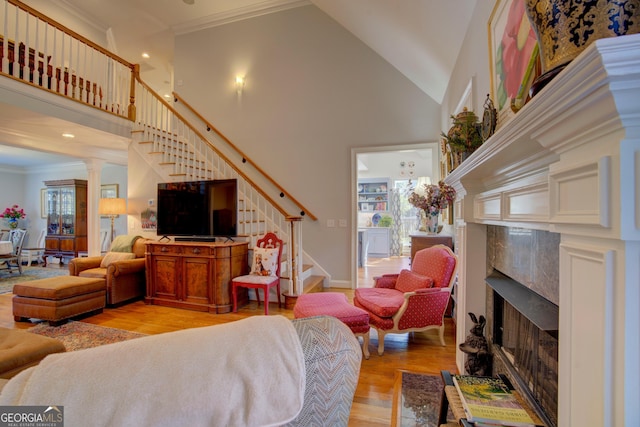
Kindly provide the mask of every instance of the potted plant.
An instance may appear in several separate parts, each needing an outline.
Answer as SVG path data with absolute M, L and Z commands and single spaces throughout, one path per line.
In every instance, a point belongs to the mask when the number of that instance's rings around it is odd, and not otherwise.
M 9 227 L 12 229 L 16 229 L 18 225 L 18 220 L 26 217 L 25 211 L 16 204 L 10 207 L 11 208 L 6 208 L 2 214 L 2 217 L 8 219 Z
M 459 157 L 460 162 L 465 159 L 479 147 L 481 146 L 484 141 L 482 137 L 480 128 L 481 126 L 475 113 L 464 108 L 462 112 L 455 116 L 451 116 L 453 121 L 453 125 L 449 130 L 447 134 L 442 133 L 442 136 L 445 140 L 452 154 Z

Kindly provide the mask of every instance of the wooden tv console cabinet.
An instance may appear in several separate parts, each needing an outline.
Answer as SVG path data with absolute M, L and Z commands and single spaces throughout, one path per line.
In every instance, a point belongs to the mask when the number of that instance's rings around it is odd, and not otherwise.
M 228 242 L 224 243 L 214 242 L 151 242 L 147 244 L 146 259 L 146 275 L 147 283 L 145 303 L 180 308 L 217 313 L 227 313 L 232 311 L 233 305 L 231 285 L 231 279 L 248 273 L 248 242 Z M 246 304 L 248 298 L 246 291 L 238 294 L 238 299 Z

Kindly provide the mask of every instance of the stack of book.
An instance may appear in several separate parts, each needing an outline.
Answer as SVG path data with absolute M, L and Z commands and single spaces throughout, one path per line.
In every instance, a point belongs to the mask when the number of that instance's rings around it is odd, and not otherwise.
M 501 378 L 464 375 L 453 375 L 453 382 L 459 394 L 466 415 L 467 421 L 475 423 L 475 427 L 486 426 L 537 427 L 537 425 L 520 403 L 507 384 Z

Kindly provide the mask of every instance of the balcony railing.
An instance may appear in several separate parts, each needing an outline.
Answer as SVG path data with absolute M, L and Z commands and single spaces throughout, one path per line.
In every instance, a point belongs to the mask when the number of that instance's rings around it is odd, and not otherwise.
M 124 117 L 132 119 L 135 111 L 133 107 L 135 95 L 132 91 L 134 65 L 119 57 L 19 1 L 13 0 L 3 0 L 0 12 L 0 53 L 1 57 L 0 70 L 1 74 L 58 94 L 93 107 Z

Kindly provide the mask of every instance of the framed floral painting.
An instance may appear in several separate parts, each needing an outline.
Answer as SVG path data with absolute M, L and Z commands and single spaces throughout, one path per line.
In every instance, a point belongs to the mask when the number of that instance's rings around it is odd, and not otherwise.
M 539 49 L 535 34 L 526 13 L 525 0 L 497 0 L 491 15 L 488 26 L 490 75 L 491 79 L 491 96 L 498 113 L 498 127 L 502 124 L 527 102 L 531 85 L 539 73 Z

